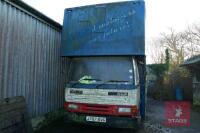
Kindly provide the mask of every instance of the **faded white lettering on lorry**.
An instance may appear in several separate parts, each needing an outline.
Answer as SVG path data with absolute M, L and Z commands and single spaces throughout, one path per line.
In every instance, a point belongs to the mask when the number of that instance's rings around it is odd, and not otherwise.
M 104 33 L 102 34 L 101 34 L 94 38 L 92 41 L 96 41 L 99 40 L 104 39 L 112 35 L 122 31 L 126 29 L 130 28 L 130 25 L 128 21 L 124 21 L 125 18 L 133 16 L 135 13 L 135 11 L 133 10 L 131 11 L 130 11 L 126 14 L 119 16 L 121 17 L 116 18 L 112 18 L 106 22 L 99 25 L 94 25 L 92 31 L 94 33 Z M 121 25 L 121 26 L 114 28 L 107 28 L 110 30 L 101 32 L 101 30 L 105 29 L 104 30 L 109 26 L 111 26 L 111 25 L 116 23 L 120 23 L 120 21 L 124 23 L 119 25 Z

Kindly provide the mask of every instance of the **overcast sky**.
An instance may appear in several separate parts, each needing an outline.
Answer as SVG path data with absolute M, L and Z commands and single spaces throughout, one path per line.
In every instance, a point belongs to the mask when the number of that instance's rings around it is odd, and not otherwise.
M 168 32 L 169 28 L 173 28 L 177 31 L 179 31 L 183 30 L 190 24 L 200 22 L 200 0 L 145 0 L 146 2 L 146 42 L 152 38 L 159 36 L 159 34 L 164 32 Z M 120 1 L 128 1 L 126 0 L 55 0 L 22 0 L 24 1 L 35 8 L 59 23 L 62 24 L 64 12 L 64 9 L 67 8 L 71 7 L 87 5 L 101 3 L 106 3 Z M 148 62 L 150 63 L 150 61 L 148 58 Z

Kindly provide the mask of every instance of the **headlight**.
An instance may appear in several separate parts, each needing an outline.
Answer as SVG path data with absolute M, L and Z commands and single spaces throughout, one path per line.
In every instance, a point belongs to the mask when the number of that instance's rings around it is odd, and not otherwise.
M 118 110 L 119 113 L 131 113 L 131 108 L 129 108 L 119 107 Z
M 69 104 L 68 107 L 68 109 L 77 110 L 78 109 L 78 105 L 74 104 Z

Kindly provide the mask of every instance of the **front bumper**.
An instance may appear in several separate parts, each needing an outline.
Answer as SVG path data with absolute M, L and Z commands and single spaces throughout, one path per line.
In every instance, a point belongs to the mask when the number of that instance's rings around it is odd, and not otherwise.
M 68 112 L 66 113 L 66 117 L 65 119 L 69 122 L 73 122 L 81 124 L 85 124 L 89 125 L 98 126 L 110 127 L 119 128 L 127 128 L 136 129 L 138 126 L 137 118 L 126 117 L 112 116 L 98 115 L 90 114 L 86 114 L 74 113 Z M 106 123 L 94 122 L 90 122 L 86 121 L 86 116 L 102 117 L 106 117 Z

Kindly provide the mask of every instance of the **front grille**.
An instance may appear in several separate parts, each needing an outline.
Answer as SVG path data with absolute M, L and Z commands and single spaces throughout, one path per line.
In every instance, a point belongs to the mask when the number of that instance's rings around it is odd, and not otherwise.
M 90 106 L 86 106 L 86 110 L 91 111 L 96 111 L 109 112 L 110 110 L 111 109 L 107 106 L 108 107 L 104 106 L 94 106 L 88 105 Z
M 85 105 L 83 106 L 82 107 L 82 111 L 84 112 L 96 114 L 109 114 L 107 115 L 112 114 L 115 112 L 115 107 L 114 106 L 104 105 Z

